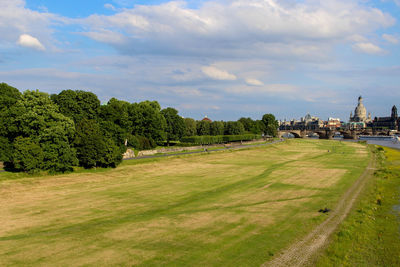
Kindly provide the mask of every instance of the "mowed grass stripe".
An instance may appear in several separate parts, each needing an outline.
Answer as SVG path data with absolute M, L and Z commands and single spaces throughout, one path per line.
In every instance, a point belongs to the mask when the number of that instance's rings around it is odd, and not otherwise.
M 264 262 L 292 240 L 305 233 L 324 218 L 317 210 L 326 205 L 332 207 L 340 195 L 362 172 L 369 155 L 359 151 L 367 151 L 363 145 L 330 141 L 307 140 L 294 140 L 268 147 L 219 152 L 203 155 L 192 155 L 139 163 L 126 162 L 119 168 L 114 170 L 47 177 L 0 181 L 0 216 L 0 223 L 5 222 L 0 234 L 0 264 L 11 265 L 27 264 L 32 265 L 144 265 L 236 265 L 253 266 Z M 341 171 L 328 178 L 331 169 Z M 308 167 L 313 173 L 307 173 Z

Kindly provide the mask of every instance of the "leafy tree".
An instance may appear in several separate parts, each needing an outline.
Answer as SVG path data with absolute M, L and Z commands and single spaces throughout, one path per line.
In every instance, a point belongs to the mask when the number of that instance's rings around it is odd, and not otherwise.
M 168 108 L 161 110 L 161 113 L 164 117 L 166 121 L 166 126 L 165 130 L 167 138 L 167 145 L 169 146 L 170 141 L 173 140 L 178 140 L 183 136 L 185 129 L 185 123 L 182 117 L 178 115 L 178 111 L 176 109 L 168 107 Z
M 11 160 L 12 156 L 12 149 L 13 149 L 12 145 L 6 137 L 0 136 L 0 162 L 7 162 Z
M 251 130 L 254 126 L 255 122 L 250 118 L 247 118 L 243 117 L 238 120 L 238 121 L 242 123 L 244 127 L 245 131 L 250 132 L 251 132 Z
M 185 127 L 184 136 L 195 136 L 197 134 L 196 121 L 194 119 L 190 118 L 186 118 L 184 119 Z
M 100 102 L 97 97 L 94 93 L 78 90 L 64 90 L 57 95 L 52 95 L 51 98 L 59 107 L 60 112 L 64 115 L 71 118 L 76 122 L 78 122 L 84 118 L 91 119 L 97 119 L 99 111 L 100 106 Z
M 245 133 L 244 127 L 242 123 L 238 121 L 227 121 L 225 125 L 225 135 L 241 135 Z
M 265 127 L 266 133 L 267 134 L 273 136 L 277 136 L 277 133 L 278 123 L 273 114 L 264 114 L 261 121 L 262 121 Z
M 224 125 L 223 121 L 212 121 L 210 125 L 210 135 L 223 135 L 224 133 Z
M 44 158 L 44 153 L 41 147 L 38 142 L 29 137 L 17 137 L 13 145 L 14 149 L 12 157 L 13 161 L 12 163 L 13 167 L 17 170 L 33 173 L 39 171 L 42 167 L 43 162 Z
M 0 83 L 0 111 L 6 108 L 10 108 L 12 106 L 20 99 L 21 99 L 21 94 L 18 89 L 15 88 L 5 83 Z
M 112 122 L 128 132 L 131 128 L 132 122 L 130 121 L 129 114 L 129 109 L 131 104 L 128 102 L 115 99 L 117 98 L 112 98 L 108 101 L 107 105 L 104 105 L 100 107 L 100 116 L 103 120 Z
M 75 139 L 74 144 L 76 148 L 78 160 L 80 165 L 86 168 L 101 167 L 115 167 L 122 161 L 122 156 L 119 149 L 115 144 L 112 139 L 104 136 L 101 130 L 99 125 L 96 121 L 84 119 L 79 122 L 77 126 Z
M 201 121 L 197 121 L 197 134 L 200 135 L 210 135 L 210 128 L 211 122 L 207 120 L 203 120 Z
M 166 125 L 166 121 L 164 117 L 161 113 L 161 108 L 157 101 L 144 101 L 143 102 L 137 103 L 132 104 L 129 109 L 129 117 L 132 124 L 132 130 L 131 134 L 138 136 L 141 136 L 153 139 L 156 141 L 164 141 L 166 137 L 165 131 Z
M 23 152 L 22 147 L 34 147 L 38 144 L 42 152 L 44 164 L 29 164 L 26 162 L 22 165 L 18 163 L 19 159 L 17 155 L 17 150 L 15 150 L 11 159 L 10 165 L 19 166 L 18 168 L 25 171 L 33 171 L 29 168 L 21 167 L 22 166 L 35 166 L 41 169 L 53 172 L 62 172 L 71 170 L 76 163 L 75 151 L 70 146 L 75 130 L 73 120 L 59 113 L 58 106 L 53 103 L 48 94 L 35 91 L 25 91 L 20 99 L 10 108 L 9 113 L 13 127 L 9 127 L 7 135 L 12 142 L 16 139 L 20 140 L 20 144 L 14 145 L 14 149 L 19 149 Z M 30 139 L 20 139 L 25 137 Z M 14 137 L 21 137 L 19 139 Z

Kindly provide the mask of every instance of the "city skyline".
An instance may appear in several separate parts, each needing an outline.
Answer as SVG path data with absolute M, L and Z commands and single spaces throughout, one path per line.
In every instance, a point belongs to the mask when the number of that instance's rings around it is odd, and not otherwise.
M 299 118 L 309 113 L 322 119 L 334 117 L 347 121 L 359 95 L 363 95 L 365 108 L 375 117 L 389 116 L 392 105 L 400 106 L 400 67 L 399 32 L 400 2 L 396 0 L 352 1 L 336 0 L 319 1 L 313 0 L 272 0 L 148 1 L 130 0 L 72 1 L 64 2 L 45 0 L 5 0 L 0 3 L 0 82 L 5 82 L 21 90 L 36 89 L 50 93 L 57 93 L 65 89 L 87 90 L 97 94 L 103 103 L 113 97 L 131 102 L 156 99 L 163 107 L 177 108 L 182 116 L 200 119 L 206 115 L 214 120 L 236 120 L 242 117 L 260 118 L 264 113 L 273 113 L 278 120 Z

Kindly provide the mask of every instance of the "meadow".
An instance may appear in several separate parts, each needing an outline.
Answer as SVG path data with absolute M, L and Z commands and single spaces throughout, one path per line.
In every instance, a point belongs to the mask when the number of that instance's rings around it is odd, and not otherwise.
M 313 266 L 400 266 L 400 151 L 395 149 L 379 147 L 376 153 L 378 160 L 378 165 L 373 178 L 369 182 L 363 193 L 350 214 L 338 229 L 327 249 L 321 254 L 316 262 Z
M 326 207 L 332 209 L 342 194 L 360 175 L 368 164 L 370 153 L 365 145 L 356 143 L 321 140 L 290 140 L 282 143 L 256 148 L 163 158 L 126 161 L 115 169 L 84 171 L 62 175 L 32 177 L 20 174 L 0 173 L 0 266 L 24 265 L 35 266 L 85 266 L 89 265 L 184 266 L 258 266 L 270 259 L 279 251 L 305 234 L 328 216 L 317 211 Z

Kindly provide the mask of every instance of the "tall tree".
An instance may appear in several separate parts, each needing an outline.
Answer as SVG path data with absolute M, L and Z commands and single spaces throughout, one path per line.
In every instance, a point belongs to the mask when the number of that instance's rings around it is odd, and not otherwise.
M 277 136 L 278 123 L 273 114 L 264 114 L 261 121 L 262 121 L 264 125 L 266 130 L 266 134 L 273 136 Z
M 223 135 L 224 133 L 224 125 L 223 121 L 212 121 L 210 125 L 210 135 L 215 135 L 213 136 L 219 135 Z
M 196 121 L 194 119 L 190 118 L 185 118 L 184 121 L 185 125 L 185 129 L 184 136 L 193 136 L 197 135 Z
M 210 135 L 210 128 L 211 122 L 207 120 L 203 120 L 201 121 L 197 121 L 196 126 L 197 124 L 197 134 L 200 135 Z
M 166 121 L 166 127 L 165 129 L 167 141 L 167 144 L 169 147 L 170 141 L 176 140 L 178 140 L 183 136 L 185 129 L 185 125 L 184 121 L 182 117 L 178 115 L 178 111 L 174 108 L 168 107 L 168 108 L 161 110 L 161 113 L 164 117 Z
M 228 135 L 241 135 L 245 133 L 244 127 L 242 123 L 238 121 L 227 121 L 225 125 L 225 134 Z
M 122 158 L 120 151 L 111 138 L 104 136 L 102 131 L 99 125 L 96 121 L 84 119 L 79 122 L 77 126 L 75 139 L 74 144 L 77 150 L 77 155 L 80 165 L 86 168 L 101 167 L 115 167 L 121 162 Z
M 143 136 L 156 141 L 164 141 L 166 137 L 165 131 L 166 125 L 166 121 L 164 117 L 161 113 L 161 108 L 157 101 L 145 101 L 137 103 L 132 104 L 129 109 L 129 117 L 132 123 L 132 135 Z
M 39 146 L 43 154 L 43 164 L 35 165 L 44 170 L 48 170 L 51 172 L 63 172 L 72 170 L 72 166 L 76 165 L 77 162 L 74 149 L 70 146 L 75 130 L 74 122 L 69 118 L 59 113 L 58 106 L 51 101 L 48 94 L 37 91 L 25 91 L 21 99 L 17 101 L 15 105 L 10 108 L 10 114 L 13 119 L 14 128 L 9 128 L 9 136 L 22 137 L 17 140 L 22 140 L 20 146 L 14 146 L 15 150 L 22 147 Z M 18 158 L 14 152 L 14 157 L 10 159 L 11 163 L 18 167 Z M 24 171 L 31 171 L 26 169 L 20 169 Z M 27 165 L 19 165 L 22 166 L 29 166 Z
M 51 98 L 59 107 L 60 111 L 62 114 L 71 118 L 76 122 L 78 122 L 84 118 L 89 119 L 97 119 L 99 111 L 100 106 L 100 102 L 95 93 L 78 90 L 64 90 L 57 95 L 52 95 Z

